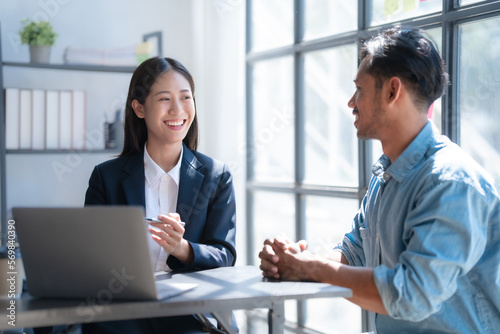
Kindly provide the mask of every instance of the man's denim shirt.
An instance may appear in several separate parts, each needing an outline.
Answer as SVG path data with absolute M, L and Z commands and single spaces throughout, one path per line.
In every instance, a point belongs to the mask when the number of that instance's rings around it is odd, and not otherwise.
M 373 165 L 373 174 L 368 191 L 353 222 L 353 229 L 337 247 L 346 257 L 350 265 L 374 267 L 374 280 L 389 316 L 371 314 L 371 330 L 383 333 L 500 333 L 500 200 L 499 193 L 492 178 L 458 146 L 440 134 L 431 120 L 393 164 L 385 154 Z

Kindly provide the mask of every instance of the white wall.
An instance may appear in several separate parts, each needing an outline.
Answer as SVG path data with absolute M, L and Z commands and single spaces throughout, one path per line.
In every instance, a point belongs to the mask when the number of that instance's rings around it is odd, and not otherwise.
M 206 152 L 213 157 L 228 163 L 233 174 L 237 201 L 238 229 L 237 235 L 238 263 L 245 263 L 246 256 L 245 251 L 246 240 L 245 235 L 245 161 L 244 157 L 245 141 L 245 82 L 244 78 L 245 64 L 245 0 L 193 0 L 193 5 L 194 46 L 195 54 L 193 74 L 196 76 L 197 90 L 196 94 L 199 120 L 201 124 L 200 131 L 200 151 Z
M 17 33 L 21 27 L 21 19 L 47 19 L 51 22 L 59 36 L 53 50 L 51 61 L 55 63 L 61 63 L 64 50 L 67 46 L 91 48 L 110 48 L 128 46 L 142 41 L 142 35 L 146 33 L 159 30 L 163 30 L 164 51 L 174 58 L 182 59 L 188 67 L 193 65 L 191 44 L 187 42 L 192 34 L 192 20 L 191 11 L 195 1 L 175 0 L 162 1 L 158 0 L 127 1 L 115 0 L 24 0 L 18 1 L 0 0 L 0 21 L 2 25 L 2 51 L 4 60 L 28 61 L 28 46 L 19 44 L 19 38 Z
M 29 62 L 28 46 L 20 44 L 18 33 L 22 19 L 49 19 L 59 36 L 52 49 L 51 63 L 62 63 L 64 50 L 68 46 L 91 48 L 111 48 L 133 45 L 141 41 L 143 34 L 159 30 L 163 31 L 163 55 L 178 59 L 191 71 L 195 79 L 198 114 L 200 125 L 200 151 L 215 158 L 229 163 L 233 171 L 238 205 L 238 239 L 239 263 L 244 257 L 244 162 L 241 148 L 244 142 L 244 0 L 151 0 L 133 1 L 111 0 L 24 0 L 20 1 L 0 0 L 1 47 L 3 60 Z M 36 154 L 30 155 L 8 155 L 7 160 L 7 204 L 9 208 L 15 205 L 54 205 L 77 206 L 82 205 L 89 176 L 94 165 L 111 157 L 107 154 L 86 154 L 65 153 L 53 155 Z M 3 72 L 5 86 L 23 88 L 84 89 L 88 92 L 87 131 L 101 132 L 104 113 L 111 114 L 116 107 L 124 104 L 131 74 L 104 74 L 74 71 L 53 71 L 6 67 Z M 57 172 L 54 166 L 67 166 L 63 174 Z

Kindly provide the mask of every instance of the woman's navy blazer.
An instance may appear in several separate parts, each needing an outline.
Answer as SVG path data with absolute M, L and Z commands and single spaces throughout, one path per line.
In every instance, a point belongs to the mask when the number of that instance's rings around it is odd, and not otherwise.
M 167 263 L 172 270 L 195 270 L 234 265 L 236 258 L 235 242 L 236 228 L 236 207 L 232 176 L 226 165 L 210 158 L 196 151 L 189 150 L 183 143 L 183 156 L 181 164 L 177 211 L 182 221 L 186 223 L 184 238 L 189 241 L 194 252 L 194 260 L 188 267 L 172 255 L 168 256 Z M 133 154 L 116 158 L 102 163 L 96 166 L 91 175 L 85 199 L 85 205 L 139 205 L 145 208 L 145 178 L 143 152 Z

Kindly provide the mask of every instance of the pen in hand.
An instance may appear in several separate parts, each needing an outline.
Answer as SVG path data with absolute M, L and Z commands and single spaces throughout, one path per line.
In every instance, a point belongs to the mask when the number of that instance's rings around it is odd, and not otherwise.
M 145 220 L 146 222 L 151 223 L 164 223 L 163 221 L 159 220 L 160 219 L 146 217 Z M 185 226 L 185 222 L 182 221 L 178 223 L 180 224 L 180 225 L 184 227 Z M 168 223 L 167 225 L 169 225 Z

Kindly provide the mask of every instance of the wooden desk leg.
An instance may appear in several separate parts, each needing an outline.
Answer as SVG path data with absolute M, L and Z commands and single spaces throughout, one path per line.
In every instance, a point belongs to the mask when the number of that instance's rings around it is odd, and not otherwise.
M 284 301 L 278 301 L 274 302 L 272 308 L 269 310 L 268 317 L 269 334 L 284 334 L 284 324 L 285 320 L 284 307 Z

